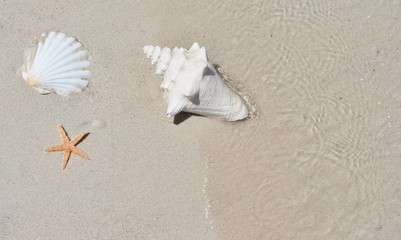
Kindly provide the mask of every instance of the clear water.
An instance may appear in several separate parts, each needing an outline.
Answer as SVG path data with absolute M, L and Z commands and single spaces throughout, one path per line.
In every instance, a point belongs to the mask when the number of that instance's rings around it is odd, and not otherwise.
M 208 27 L 203 44 L 209 47 L 209 57 L 230 72 L 236 80 L 246 86 L 256 102 L 259 115 L 255 119 L 243 122 L 222 124 L 216 123 L 203 133 L 202 148 L 203 157 L 208 163 L 208 183 L 206 188 L 209 199 L 212 224 L 222 239 L 396 239 L 401 237 L 401 100 L 400 80 L 401 74 L 401 46 L 400 1 L 305 1 L 237 1 L 229 4 L 221 1 L 211 2 L 206 8 L 197 8 L 209 17 L 203 20 Z

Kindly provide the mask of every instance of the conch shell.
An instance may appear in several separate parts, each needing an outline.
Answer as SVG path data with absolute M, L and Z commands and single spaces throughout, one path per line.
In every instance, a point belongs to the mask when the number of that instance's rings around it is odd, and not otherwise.
M 221 78 L 215 69 L 212 63 L 208 60 L 205 48 L 198 45 L 198 43 L 194 43 L 189 50 L 175 47 L 172 51 L 166 47 L 162 49 L 158 46 L 147 45 L 143 49 L 148 59 L 151 58 L 152 65 L 156 64 L 156 74 L 161 75 L 163 79 L 161 86 L 164 90 L 168 100 L 167 117 L 174 116 L 180 112 L 187 112 L 228 121 L 235 121 L 243 119 L 248 116 L 248 109 L 242 98 L 235 92 L 229 88 Z

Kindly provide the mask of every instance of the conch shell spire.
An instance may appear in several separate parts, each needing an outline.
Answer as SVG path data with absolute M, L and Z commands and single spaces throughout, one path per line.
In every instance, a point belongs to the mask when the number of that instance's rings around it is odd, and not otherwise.
M 156 46 L 148 45 L 143 48 L 144 52 L 145 53 L 147 58 L 151 58 L 151 64 L 153 65 L 157 63 L 156 67 L 156 71 L 155 73 L 162 76 L 167 69 L 171 59 L 171 51 L 168 47 L 167 49 L 166 47 L 162 49 L 158 46 Z
M 220 119 L 228 121 L 234 121 L 243 119 L 248 116 L 248 110 L 246 105 L 241 97 L 237 93 L 230 89 L 220 77 L 210 61 L 209 61 L 204 47 L 200 47 L 198 43 L 194 43 L 189 50 L 175 47 L 172 51 L 166 47 L 162 49 L 158 46 L 147 45 L 143 49 L 146 57 L 151 59 L 152 65 L 156 64 L 156 73 L 162 76 L 163 80 L 161 86 L 165 91 L 168 100 L 167 117 L 173 116 L 182 111 Z

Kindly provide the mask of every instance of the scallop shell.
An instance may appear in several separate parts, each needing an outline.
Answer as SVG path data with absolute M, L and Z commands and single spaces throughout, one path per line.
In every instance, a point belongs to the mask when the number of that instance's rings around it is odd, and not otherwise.
M 89 83 L 86 79 L 90 77 L 91 73 L 88 69 L 91 64 L 87 59 L 87 51 L 82 50 L 82 44 L 73 37 L 69 37 L 65 33 L 59 32 L 51 32 L 47 35 L 42 33 L 42 40 L 38 43 L 33 60 L 32 61 L 28 55 L 24 71 L 22 72 L 22 76 L 28 85 L 32 87 L 41 94 L 55 93 L 62 96 L 67 96 L 72 93 L 78 93 L 86 89 Z
M 235 121 L 243 119 L 248 116 L 248 110 L 246 105 L 242 98 L 225 84 L 207 57 L 206 50 L 203 46 L 202 48 L 195 42 L 189 50 L 182 48 L 175 48 L 171 51 L 168 47 L 162 49 L 158 46 L 147 45 L 143 48 L 144 52 L 148 58 L 151 58 L 151 63 L 156 65 L 156 73 L 162 76 L 163 80 L 161 86 L 163 88 L 168 101 L 167 113 L 167 117 L 173 116 L 182 111 L 220 119 L 227 121 Z

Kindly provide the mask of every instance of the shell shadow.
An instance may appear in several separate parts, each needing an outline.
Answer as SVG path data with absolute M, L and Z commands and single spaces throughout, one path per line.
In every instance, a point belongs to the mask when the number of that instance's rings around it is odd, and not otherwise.
M 185 112 L 181 112 L 175 115 L 173 120 L 173 124 L 178 125 L 185 121 L 191 117 L 193 116 L 204 117 L 204 116 L 192 113 Z

